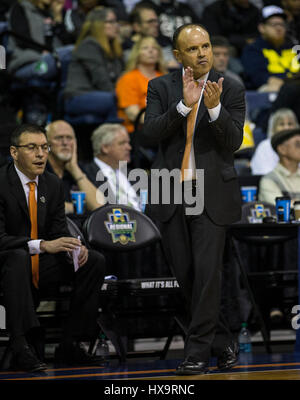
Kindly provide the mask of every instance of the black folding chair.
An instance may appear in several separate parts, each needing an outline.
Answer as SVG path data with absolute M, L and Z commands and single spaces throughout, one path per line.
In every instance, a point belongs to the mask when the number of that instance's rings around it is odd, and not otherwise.
M 158 276 L 157 265 L 153 265 L 150 278 L 141 277 L 137 279 L 129 279 L 122 275 L 123 279 L 106 283 L 106 289 L 112 287 L 117 290 L 114 297 L 108 291 L 108 304 L 107 311 L 100 314 L 99 322 L 102 329 L 107 336 L 112 341 L 122 362 L 130 355 L 126 350 L 127 333 L 129 329 L 129 321 L 130 317 L 142 316 L 143 318 L 148 315 L 158 319 L 161 312 L 165 320 L 175 313 L 177 305 L 174 297 L 179 298 L 179 287 L 175 278 L 170 275 L 166 277 Z M 116 254 L 127 253 L 133 253 L 138 250 L 157 244 L 160 249 L 161 236 L 157 227 L 146 215 L 130 207 L 123 205 L 113 205 L 109 204 L 97 209 L 88 217 L 83 226 L 83 231 L 87 242 L 91 248 L 105 252 Z M 168 327 L 171 332 L 163 350 L 159 353 L 161 359 L 165 358 L 167 352 L 176 328 L 176 324 L 173 319 Z M 166 296 L 163 304 L 154 305 L 160 296 Z M 151 303 L 149 308 L 142 300 L 148 295 Z M 118 265 L 121 275 L 123 265 Z M 164 258 L 163 250 L 160 254 Z M 129 269 L 134 268 L 130 264 Z M 142 258 L 139 262 L 144 263 Z M 158 324 L 154 327 L 158 329 Z

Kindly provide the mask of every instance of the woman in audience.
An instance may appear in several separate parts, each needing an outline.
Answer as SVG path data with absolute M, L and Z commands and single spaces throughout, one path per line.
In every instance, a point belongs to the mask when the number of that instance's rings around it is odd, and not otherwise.
M 118 38 L 119 28 L 116 16 L 112 9 L 99 6 L 94 8 L 87 16 L 82 28 L 74 49 L 69 67 L 66 86 L 64 93 L 65 101 L 65 111 L 69 114 L 77 116 L 81 114 L 91 114 L 97 117 L 103 118 L 103 122 L 118 122 L 117 115 L 115 93 L 115 83 L 123 70 L 121 45 Z
M 266 139 L 259 143 L 251 160 L 251 169 L 253 175 L 264 175 L 270 172 L 274 169 L 278 162 L 279 158 L 277 154 L 273 149 L 271 145 L 271 139 L 274 134 L 278 132 L 283 130 L 296 128 L 299 126 L 297 118 L 294 112 L 286 107 L 279 109 L 270 117 L 268 127 L 268 136 Z
M 8 20 L 10 29 L 14 35 L 10 36 L 8 45 L 9 53 L 9 58 L 8 69 L 15 77 L 25 81 L 32 78 L 36 78 L 44 80 L 50 80 L 55 79 L 58 73 L 57 64 L 57 59 L 59 59 L 62 69 L 68 61 L 71 53 L 72 46 L 65 46 L 71 43 L 63 23 L 63 10 L 64 0 L 21 0 L 13 5 L 10 11 Z
M 118 103 L 118 109 L 119 117 L 124 119 L 124 124 L 128 132 L 130 133 L 134 131 L 134 123 L 140 111 L 146 107 L 146 100 L 148 84 L 149 80 L 162 75 L 166 72 L 161 48 L 157 42 L 153 37 L 147 36 L 135 43 L 130 53 L 125 72 L 118 81 L 116 87 L 116 91 Z M 143 114 L 140 120 L 140 122 L 143 122 Z

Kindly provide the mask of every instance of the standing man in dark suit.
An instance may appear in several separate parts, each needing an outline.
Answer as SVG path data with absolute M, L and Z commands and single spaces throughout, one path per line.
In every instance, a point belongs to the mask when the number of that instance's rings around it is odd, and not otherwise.
M 63 361 L 70 364 L 87 363 L 94 361 L 92 356 L 88 355 L 78 342 L 82 336 L 90 336 L 95 334 L 99 294 L 104 278 L 105 261 L 102 255 L 93 251 L 88 251 L 77 238 L 70 237 L 66 223 L 64 207 L 64 195 L 62 183 L 55 175 L 45 171 L 49 148 L 45 130 L 35 125 L 27 124 L 19 127 L 12 133 L 10 152 L 14 162 L 0 169 L 0 275 L 6 311 L 6 322 L 10 337 L 10 342 L 13 358 L 13 367 L 24 371 L 40 371 L 47 367 L 40 359 L 34 348 L 40 327 L 35 310 L 40 295 L 51 293 L 52 289 L 61 283 L 72 282 L 74 286 L 69 314 L 64 323 L 62 340 L 56 354 Z M 79 251 L 78 263 L 71 261 L 75 250 Z
M 187 24 L 178 28 L 174 34 L 173 45 L 175 58 L 183 65 L 183 69 L 152 80 L 148 85 L 147 104 L 143 134 L 147 143 L 159 144 L 159 152 L 151 173 L 152 186 L 146 211 L 150 217 L 160 222 L 164 247 L 185 298 L 187 307 L 187 317 L 181 322 L 186 334 L 184 353 L 184 360 L 176 370 L 176 374 L 201 374 L 207 371 L 210 356 L 214 355 L 218 357 L 217 364 L 220 369 L 230 369 L 237 361 L 238 347 L 219 312 L 223 253 L 225 241 L 226 226 L 240 219 L 241 211 L 241 201 L 236 172 L 233 166 L 234 153 L 242 144 L 245 108 L 243 87 L 235 81 L 223 77 L 212 69 L 213 55 L 209 35 L 204 26 L 196 24 Z M 158 204 L 150 203 L 153 195 L 154 167 L 158 170 L 179 171 L 177 182 L 171 189 L 170 201 L 165 205 L 161 193 Z M 176 191 L 179 186 L 184 201 L 178 204 Z M 157 181 L 161 184 L 156 186 L 163 190 L 166 186 L 156 174 Z M 195 200 L 194 211 L 190 204 L 191 196 L 188 189 L 192 192 L 192 196 Z M 202 196 L 203 206 L 198 204 Z

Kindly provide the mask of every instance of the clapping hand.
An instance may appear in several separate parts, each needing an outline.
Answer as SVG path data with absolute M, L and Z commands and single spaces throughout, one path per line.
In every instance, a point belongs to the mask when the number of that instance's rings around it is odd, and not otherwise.
M 194 80 L 193 71 L 192 67 L 187 67 L 184 72 L 183 77 L 183 98 L 185 106 L 189 107 L 193 107 L 194 104 L 198 102 L 200 97 L 202 88 L 198 83 L 198 82 Z
M 216 107 L 220 102 L 220 98 L 223 88 L 223 82 L 224 78 L 222 77 L 216 82 L 206 81 L 202 80 L 198 82 L 194 80 L 193 71 L 192 67 L 187 67 L 184 72 L 183 77 L 183 90 L 184 104 L 188 107 L 193 107 L 194 104 L 198 102 L 201 94 L 202 88 L 203 90 L 204 102 L 205 106 L 209 109 Z
M 212 82 L 208 80 L 204 86 L 204 90 L 203 94 L 204 98 L 204 103 L 208 110 L 217 107 L 220 102 L 220 98 L 223 88 L 223 84 L 224 78 L 222 77 L 220 78 L 219 78 L 218 82 Z M 199 85 L 201 86 L 202 81 Z

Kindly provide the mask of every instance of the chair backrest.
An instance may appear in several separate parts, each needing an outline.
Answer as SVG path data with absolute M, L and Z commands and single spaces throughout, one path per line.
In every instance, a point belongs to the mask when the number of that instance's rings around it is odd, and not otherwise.
M 84 235 L 89 245 L 93 248 L 100 250 L 105 250 L 122 252 L 126 251 L 135 250 L 146 247 L 161 240 L 161 236 L 159 231 L 155 224 L 144 214 L 128 206 L 117 204 L 110 204 L 99 208 L 92 212 L 85 222 L 83 228 Z
M 266 113 L 271 109 L 273 101 L 276 99 L 277 93 L 275 92 L 258 92 L 255 90 L 247 90 L 245 94 L 246 103 L 246 107 L 248 116 L 251 121 L 256 122 L 261 114 Z
M 251 217 L 256 218 L 254 217 L 260 218 L 260 214 L 262 211 L 263 216 L 271 216 L 275 217 L 276 215 L 276 209 L 275 205 L 266 202 L 260 201 L 252 201 L 254 202 L 249 202 L 242 205 L 242 217 L 240 221 L 238 222 L 243 223 L 251 223 Z
M 263 175 L 245 175 L 241 176 L 238 176 L 239 187 L 240 186 L 257 186 L 257 188 L 259 188 L 259 184 L 261 179 Z
M 260 229 L 264 223 L 257 223 L 257 220 L 266 217 L 276 217 L 276 209 L 275 205 L 261 201 L 246 202 L 242 207 L 242 217 L 240 221 L 232 225 L 232 234 L 237 240 L 260 245 L 266 245 L 279 244 L 294 238 L 298 235 L 294 230 L 276 229 L 276 232 L 270 225 L 268 234 L 264 229 Z M 277 229 L 280 224 L 274 223 Z M 249 229 L 244 225 L 249 224 Z M 243 226 L 238 227 L 239 223 Z M 255 231 L 251 229 L 255 227 Z M 238 229 L 242 227 L 244 229 Z M 236 229 L 234 229 L 236 225 Z
M 85 238 L 83 234 L 79 228 L 76 224 L 71 218 L 67 217 L 66 218 L 67 222 L 67 226 L 70 234 L 71 235 L 74 237 L 78 238 L 79 235 L 81 242 L 81 243 L 85 245 L 86 247 L 86 242 Z

